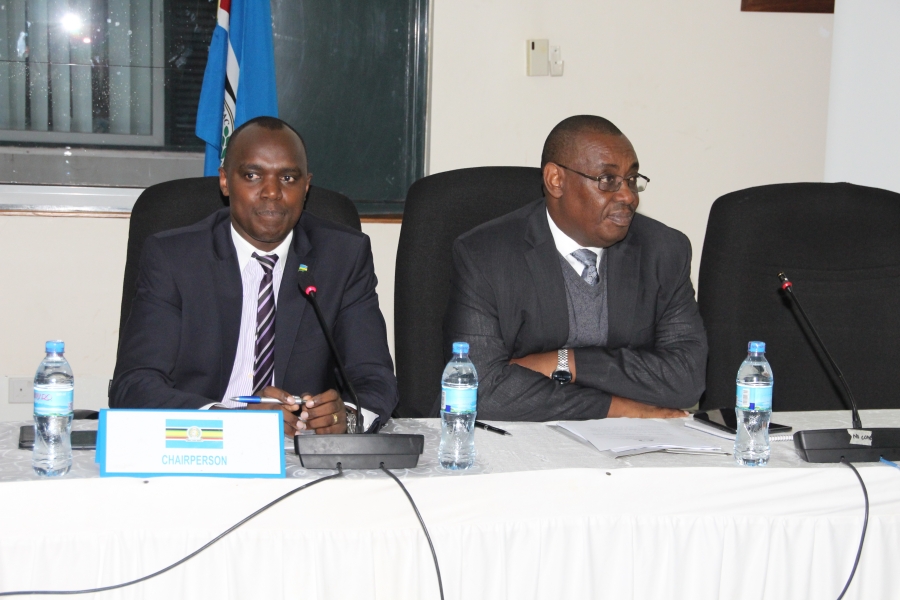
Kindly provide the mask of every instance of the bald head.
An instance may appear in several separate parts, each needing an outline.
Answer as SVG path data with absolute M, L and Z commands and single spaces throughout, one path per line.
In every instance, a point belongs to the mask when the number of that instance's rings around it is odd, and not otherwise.
M 299 142 L 301 150 L 301 161 L 304 174 L 308 172 L 308 167 L 305 142 L 300 134 L 296 130 L 283 120 L 274 117 L 264 116 L 260 116 L 247 121 L 236 129 L 229 138 L 226 149 L 226 153 L 223 162 L 223 168 L 227 171 L 232 167 L 233 159 L 239 152 L 238 150 L 232 150 L 238 145 L 238 141 L 244 131 L 249 128 L 257 127 L 270 131 L 278 131 L 287 130 L 295 136 Z
M 616 136 L 623 136 L 622 132 L 610 121 L 602 117 L 591 115 L 578 115 L 567 118 L 554 127 L 546 139 L 543 149 L 541 160 L 541 169 L 549 162 L 560 164 L 566 164 L 577 151 L 576 146 L 578 138 L 584 133 L 592 133 Z

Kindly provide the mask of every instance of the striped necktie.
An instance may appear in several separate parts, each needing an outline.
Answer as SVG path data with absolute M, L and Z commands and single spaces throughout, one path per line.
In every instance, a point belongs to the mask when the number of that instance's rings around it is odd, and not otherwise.
M 581 275 L 582 279 L 590 286 L 596 285 L 599 279 L 599 275 L 597 267 L 597 254 L 592 251 L 585 248 L 582 248 L 571 253 L 572 256 L 585 267 Z
M 253 394 L 258 395 L 265 387 L 273 384 L 274 360 L 275 314 L 275 299 L 273 277 L 273 271 L 278 259 L 277 255 L 260 256 L 255 251 L 252 255 L 262 266 L 264 273 L 259 289 L 257 309 L 257 320 L 253 388 Z

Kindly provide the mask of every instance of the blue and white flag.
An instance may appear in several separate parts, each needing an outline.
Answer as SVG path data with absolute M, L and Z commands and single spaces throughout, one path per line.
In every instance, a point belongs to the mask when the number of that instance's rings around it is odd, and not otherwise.
M 278 116 L 270 4 L 270 0 L 219 0 L 217 22 L 210 46 L 196 119 L 196 135 L 206 142 L 204 176 L 217 175 L 230 137 L 235 128 L 257 116 Z

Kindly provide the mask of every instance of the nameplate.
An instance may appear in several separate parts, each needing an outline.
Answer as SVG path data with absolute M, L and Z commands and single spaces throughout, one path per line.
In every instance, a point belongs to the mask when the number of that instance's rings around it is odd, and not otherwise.
M 99 415 L 96 456 L 101 476 L 126 476 L 137 477 L 170 476 L 267 477 L 285 477 L 285 462 L 282 411 L 233 411 L 126 409 L 116 410 L 102 409 Z

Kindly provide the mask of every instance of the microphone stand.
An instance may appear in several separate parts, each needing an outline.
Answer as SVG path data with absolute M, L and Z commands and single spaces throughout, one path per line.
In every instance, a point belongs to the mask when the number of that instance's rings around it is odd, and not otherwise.
M 863 430 L 855 398 L 840 369 L 826 347 L 799 301 L 793 290 L 793 285 L 784 272 L 777 274 L 782 283 L 781 287 L 799 311 L 805 324 L 812 333 L 818 347 L 823 351 L 842 386 L 851 407 L 853 429 L 831 429 L 799 431 L 793 435 L 794 445 L 801 457 L 808 462 L 819 463 L 837 463 L 845 459 L 852 462 L 878 462 L 881 457 L 891 460 L 900 459 L 900 428 L 873 428 Z
M 825 354 L 832 368 L 835 372 L 840 382 L 851 405 L 853 426 L 856 429 L 862 429 L 861 419 L 858 410 L 857 404 L 850 388 L 846 381 L 842 372 L 830 353 L 813 325 L 799 300 L 794 293 L 792 284 L 788 279 L 785 273 L 782 272 L 777 275 L 782 282 L 782 288 L 794 304 L 798 309 L 805 323 L 812 333 L 819 347 Z
M 361 408 L 358 397 L 350 379 L 347 375 L 342 362 L 339 357 L 335 342 L 331 333 L 330 328 L 324 326 L 325 320 L 316 298 L 316 288 L 313 286 L 308 286 L 304 292 L 313 308 L 319 321 L 331 352 L 334 358 L 341 378 L 357 410 L 356 427 L 355 433 L 360 434 L 364 433 L 364 429 Z
M 420 434 L 384 434 L 350 435 L 338 434 L 334 435 L 298 435 L 294 437 L 295 450 L 304 468 L 341 469 L 389 469 L 414 468 L 424 448 L 424 436 Z M 360 434 L 364 432 L 361 404 L 351 381 L 347 374 L 333 338 L 330 327 L 323 314 L 316 298 L 317 288 L 306 265 L 300 265 L 298 272 L 298 285 L 301 292 L 311 304 L 325 337 L 343 383 L 357 409 L 356 432 Z

